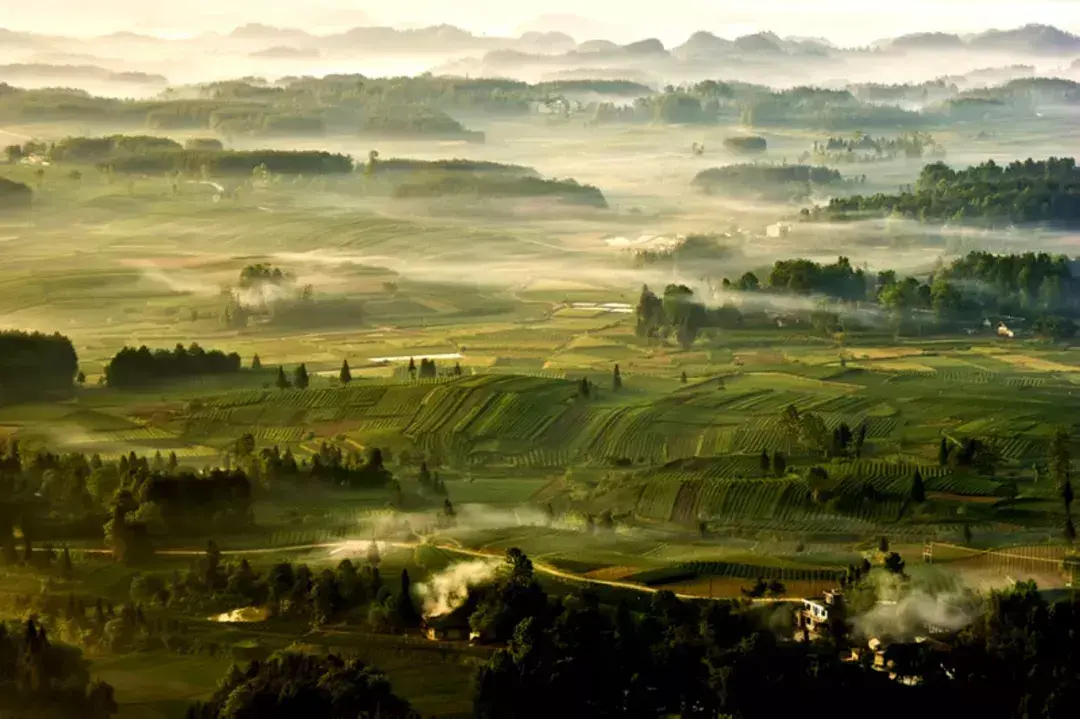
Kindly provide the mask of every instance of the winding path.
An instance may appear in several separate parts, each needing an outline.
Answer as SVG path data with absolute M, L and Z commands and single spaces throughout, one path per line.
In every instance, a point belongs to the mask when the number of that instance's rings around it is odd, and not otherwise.
M 303 544 L 278 547 L 221 550 L 222 556 L 262 555 L 286 552 L 297 552 L 323 549 L 332 550 L 331 555 L 343 551 L 358 552 L 365 551 L 370 540 L 343 540 L 345 541 Z M 663 589 L 632 582 L 594 578 L 559 569 L 549 564 L 533 560 L 533 566 L 535 571 L 561 580 L 653 594 L 657 593 Z M 441 550 L 469 557 L 497 560 L 502 558 L 502 554 L 470 549 L 451 544 L 442 543 L 427 545 Z M 161 556 L 198 556 L 205 553 L 205 549 L 165 549 L 155 552 Z M 399 542 L 376 540 L 380 547 L 391 547 L 397 549 L 415 549 L 426 544 L 421 542 Z M 777 598 L 754 598 L 749 601 L 761 604 L 795 602 L 801 602 L 804 598 L 786 596 Z M 675 593 L 676 598 L 703 602 L 712 598 L 700 595 Z M 98 548 L 75 550 L 90 554 L 111 554 L 111 549 Z

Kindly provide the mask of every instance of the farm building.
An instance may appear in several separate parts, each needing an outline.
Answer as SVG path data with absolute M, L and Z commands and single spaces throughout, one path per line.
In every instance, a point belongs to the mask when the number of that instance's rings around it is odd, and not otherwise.
M 445 614 L 424 618 L 422 626 L 423 633 L 431 641 L 464 641 L 471 639 L 471 628 L 468 620 L 470 611 L 465 610 L 465 606 Z
M 770 238 L 778 238 L 786 236 L 790 233 L 791 229 L 790 225 L 786 223 L 776 223 L 766 227 L 766 236 Z
M 875 671 L 887 673 L 891 679 L 907 684 L 918 684 L 923 680 L 922 670 L 940 663 L 940 656 L 952 649 L 948 644 L 932 637 L 918 636 L 912 641 L 896 641 L 886 638 L 871 638 L 865 648 L 858 647 L 852 649 L 851 659 L 858 662 L 866 652 L 871 656 L 869 663 Z
M 806 641 L 824 636 L 828 633 L 831 621 L 843 620 L 845 609 L 843 593 L 839 590 L 827 591 L 821 598 L 810 598 L 804 599 L 802 605 L 795 612 L 796 638 Z

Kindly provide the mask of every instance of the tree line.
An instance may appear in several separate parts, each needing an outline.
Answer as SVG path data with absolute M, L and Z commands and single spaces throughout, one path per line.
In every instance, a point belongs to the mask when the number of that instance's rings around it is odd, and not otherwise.
M 698 173 L 692 180 L 692 185 L 709 194 L 716 193 L 746 195 L 761 195 L 781 197 L 806 197 L 818 186 L 836 187 L 849 185 L 852 181 L 846 179 L 836 170 L 824 166 L 796 165 L 775 165 L 746 163 L 706 169 Z
M 815 216 L 841 220 L 869 216 L 895 216 L 923 220 L 970 222 L 993 225 L 1037 222 L 1074 224 L 1080 220 L 1080 173 L 1073 158 L 1050 158 L 1043 160 L 1016 161 L 1002 167 L 992 160 L 957 171 L 940 161 L 924 166 L 914 187 L 904 188 L 897 194 L 858 195 L 833 198 L 825 209 L 813 211 Z
M 105 381 L 109 387 L 124 389 L 147 387 L 165 380 L 207 375 L 235 373 L 241 371 L 241 357 L 236 353 L 227 354 L 220 350 L 205 350 L 194 342 L 187 349 L 180 343 L 172 350 L 160 349 L 152 350 L 144 345 L 138 348 L 125 347 L 118 351 L 106 365 L 104 371 Z
M 723 278 L 722 289 L 732 291 L 815 296 L 855 306 L 867 304 L 877 306 L 891 315 L 901 328 L 931 318 L 941 329 L 952 329 L 958 323 L 975 324 L 990 316 L 1022 318 L 1029 321 L 1031 330 L 1039 336 L 1051 339 L 1063 339 L 1073 336 L 1077 330 L 1075 319 L 1080 313 L 1080 286 L 1072 271 L 1072 263 L 1066 256 L 1043 253 L 999 254 L 975 251 L 934 270 L 926 279 L 899 276 L 889 269 L 875 273 L 853 266 L 847 257 L 839 257 L 835 263 L 824 264 L 804 259 L 777 260 L 763 281 L 754 272 L 747 272 L 735 280 Z M 832 332 L 841 326 L 837 308 L 824 307 L 806 311 L 814 325 Z

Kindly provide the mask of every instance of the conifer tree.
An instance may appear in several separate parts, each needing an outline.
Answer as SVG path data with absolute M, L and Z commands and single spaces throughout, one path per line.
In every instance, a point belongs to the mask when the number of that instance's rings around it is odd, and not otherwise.
M 304 363 L 301 363 L 294 373 L 294 377 L 293 384 L 299 389 L 306 389 L 309 385 L 310 380 Z

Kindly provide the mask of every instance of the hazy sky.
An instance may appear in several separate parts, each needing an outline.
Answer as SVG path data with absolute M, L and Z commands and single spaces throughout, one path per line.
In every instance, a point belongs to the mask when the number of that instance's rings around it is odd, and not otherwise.
M 508 34 L 524 28 L 562 26 L 580 41 L 598 35 L 621 42 L 653 36 L 669 44 L 681 42 L 692 30 L 705 29 L 726 37 L 769 29 L 781 35 L 820 36 L 847 45 L 903 33 L 930 30 L 969 32 L 994 27 L 1013 27 L 1028 23 L 1047 23 L 1080 33 L 1080 0 L 907 0 L 903 2 L 851 0 L 666 0 L 662 3 L 627 0 L 544 0 L 540 2 L 491 0 L 400 0 L 394 4 L 367 0 L 89 0 L 0 0 L 0 28 L 84 35 L 126 30 L 168 34 L 187 34 L 208 30 L 227 30 L 246 21 L 304 27 L 323 32 L 368 23 L 402 25 L 453 24 L 479 33 Z

